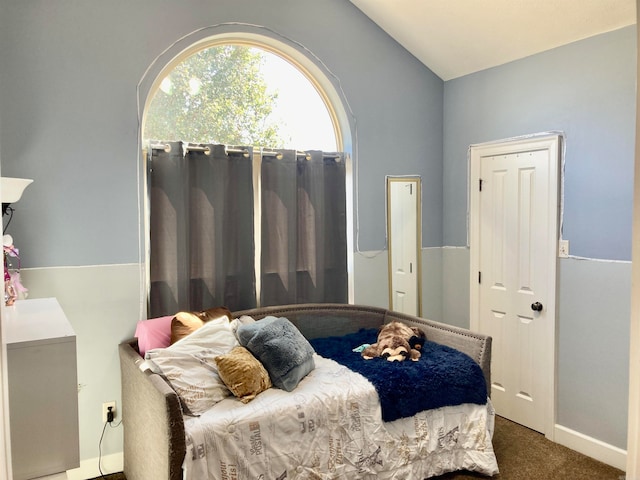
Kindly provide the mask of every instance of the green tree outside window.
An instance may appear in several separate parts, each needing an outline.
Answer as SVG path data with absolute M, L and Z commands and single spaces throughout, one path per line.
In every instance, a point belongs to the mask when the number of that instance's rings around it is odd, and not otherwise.
M 278 97 L 277 91 L 271 91 L 261 69 L 266 52 L 252 47 L 227 44 L 204 49 L 190 56 L 176 66 L 162 82 L 147 110 L 144 138 L 164 141 L 184 141 L 194 143 L 215 143 L 231 145 L 249 145 L 283 149 L 285 143 L 280 134 L 279 125 L 269 118 Z

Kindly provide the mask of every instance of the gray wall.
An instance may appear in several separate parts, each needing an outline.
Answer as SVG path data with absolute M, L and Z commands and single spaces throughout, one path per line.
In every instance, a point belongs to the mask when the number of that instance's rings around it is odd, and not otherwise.
M 559 424 L 623 449 L 626 445 L 630 276 L 631 220 L 635 130 L 636 30 L 634 26 L 595 37 L 445 83 L 444 146 L 443 236 L 445 245 L 464 246 L 467 241 L 467 153 L 469 145 L 552 130 L 564 131 L 566 138 L 563 238 L 569 240 L 571 254 L 592 260 L 563 259 L 559 262 L 558 367 L 557 419 Z M 447 321 L 468 326 L 468 249 L 451 249 L 443 259 L 443 316 Z
M 136 87 L 148 66 L 166 49 L 183 36 L 205 27 L 213 34 L 226 30 L 215 26 L 225 22 L 241 22 L 263 26 L 261 33 L 299 43 L 315 54 L 338 79 L 354 115 L 354 149 L 358 152 L 360 249 L 384 248 L 385 242 L 384 197 L 386 175 L 421 174 L 424 193 L 423 219 L 425 245 L 440 247 L 442 239 L 442 119 L 444 83 L 345 0 L 180 0 L 159 2 L 154 0 L 31 0 L 27 2 L 0 0 L 0 139 L 3 176 L 31 177 L 35 180 L 16 207 L 16 215 L 9 229 L 22 253 L 23 279 L 32 297 L 57 296 L 78 335 L 81 460 L 97 457 L 101 429 L 101 403 L 119 399 L 118 342 L 133 335 L 144 291 L 139 278 L 137 147 L 138 122 Z M 122 451 L 121 430 L 108 430 L 102 454 Z M 257 30 L 239 25 L 238 30 Z
M 591 258 L 631 260 L 631 212 L 632 208 L 635 125 L 635 48 L 636 26 L 592 38 L 498 67 L 450 81 L 445 83 L 444 184 L 443 236 L 445 245 L 466 246 L 467 172 L 468 145 L 552 130 L 562 130 L 566 136 L 563 237 L 569 240 L 572 255 Z
M 156 57 L 179 38 L 201 28 L 227 22 L 242 22 L 264 26 L 305 46 L 319 57 L 339 79 L 356 118 L 358 134 L 361 246 L 364 250 L 384 247 L 384 176 L 391 174 L 422 174 L 425 194 L 424 220 L 426 245 L 441 245 L 442 112 L 443 82 L 393 41 L 347 1 L 341 0 L 260 2 L 256 0 L 176 1 L 81 1 L 65 0 L 17 2 L 2 0 L 0 24 L 0 80 L 3 86 L 0 109 L 6 121 L 1 133 L 4 175 L 29 177 L 36 180 L 20 203 L 12 228 L 24 256 L 23 267 L 126 263 L 138 261 L 138 232 L 136 168 L 138 118 L 136 110 L 136 84 Z

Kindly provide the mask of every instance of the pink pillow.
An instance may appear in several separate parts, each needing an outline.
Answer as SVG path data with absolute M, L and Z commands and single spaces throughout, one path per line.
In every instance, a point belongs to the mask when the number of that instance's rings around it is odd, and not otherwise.
M 171 335 L 171 323 L 174 316 L 171 315 L 162 317 L 138 321 L 135 335 L 138 339 L 139 354 L 144 358 L 146 351 L 156 348 L 165 348 L 170 345 Z

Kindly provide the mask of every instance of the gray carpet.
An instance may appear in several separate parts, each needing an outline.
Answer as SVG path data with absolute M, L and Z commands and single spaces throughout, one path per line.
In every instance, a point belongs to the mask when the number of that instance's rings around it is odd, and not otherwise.
M 501 417 L 496 417 L 496 425 L 493 442 L 500 472 L 494 479 L 507 480 L 625 480 L 625 474 L 621 471 L 547 440 L 543 435 L 509 421 Z M 486 476 L 465 472 L 458 472 L 437 477 L 433 480 L 462 480 L 487 478 Z M 127 480 L 123 474 L 113 474 L 94 480 Z

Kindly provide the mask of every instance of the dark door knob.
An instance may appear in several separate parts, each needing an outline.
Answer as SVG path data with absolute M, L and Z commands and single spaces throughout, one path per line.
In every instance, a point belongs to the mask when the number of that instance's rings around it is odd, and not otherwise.
M 538 312 L 542 311 L 543 307 L 543 306 L 540 302 L 536 302 L 531 305 L 531 309 Z

